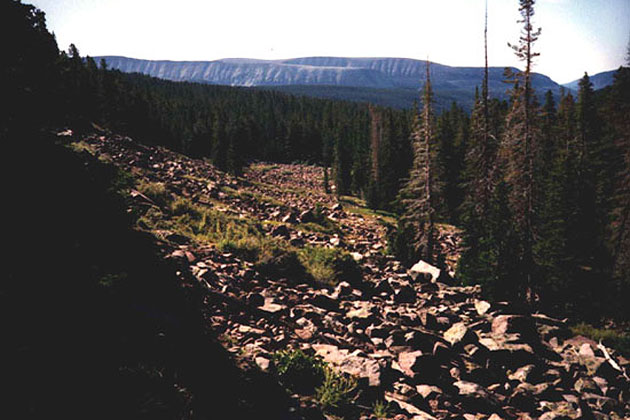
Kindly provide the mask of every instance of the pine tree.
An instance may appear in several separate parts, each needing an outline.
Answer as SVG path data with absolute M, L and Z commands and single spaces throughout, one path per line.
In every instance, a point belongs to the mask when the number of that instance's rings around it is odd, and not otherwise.
M 414 252 L 427 262 L 432 263 L 437 260 L 435 256 L 436 229 L 435 224 L 435 206 L 434 201 L 436 197 L 432 180 L 434 168 L 432 150 L 435 143 L 435 124 L 433 110 L 433 95 L 430 78 L 430 67 L 427 59 L 426 68 L 426 80 L 424 88 L 422 112 L 414 118 L 412 137 L 412 143 L 414 159 L 407 183 L 402 191 L 403 197 L 402 202 L 405 207 L 405 211 L 401 218 L 402 222 L 409 228 L 413 235 L 411 245 Z
M 558 117 L 552 92 L 548 91 L 545 96 L 545 102 L 542 108 L 540 146 L 535 157 L 536 165 L 535 184 L 541 187 L 536 190 L 537 233 L 536 240 L 533 246 L 533 253 L 536 264 L 540 269 L 539 289 L 544 290 L 546 300 L 564 305 L 568 302 L 567 296 L 570 289 L 569 258 L 567 238 L 569 226 L 568 221 L 572 203 L 569 194 L 568 187 L 566 146 L 561 137 L 558 122 Z M 565 307 L 560 309 L 564 310 L 569 308 Z
M 630 120 L 628 116 L 630 112 L 630 68 L 622 67 L 615 74 L 608 101 L 607 109 L 614 135 L 614 140 L 623 159 L 616 183 L 612 230 L 613 272 L 616 283 L 616 294 L 618 302 L 627 302 L 630 297 Z M 630 315 L 625 307 L 625 313 L 617 311 L 630 320 Z M 628 64 L 630 67 L 630 41 L 628 51 Z M 624 303 L 611 309 L 623 309 Z
M 329 195 L 330 191 L 329 172 L 328 168 L 329 167 L 325 166 L 323 168 L 323 184 L 324 192 Z
M 347 132 L 345 129 L 340 133 L 335 136 L 333 150 L 333 171 L 335 190 L 337 196 L 346 195 L 350 192 L 350 173 L 348 152 L 342 140 Z
M 380 178 L 380 160 L 381 146 L 383 135 L 382 115 L 371 103 L 368 108 L 370 116 L 370 146 L 371 168 L 370 177 L 367 194 L 367 203 L 370 208 L 378 208 L 381 203 L 380 190 L 379 186 Z
M 475 94 L 475 104 L 471 115 L 469 147 L 465 157 L 464 181 L 466 188 L 466 195 L 461 209 L 464 232 L 463 240 L 465 248 L 458 265 L 458 276 L 466 283 L 481 283 L 486 293 L 496 298 L 504 298 L 507 294 L 506 280 L 505 276 L 513 259 L 514 249 L 510 223 L 511 214 L 507 204 L 507 186 L 500 182 L 501 176 L 497 159 L 499 130 L 498 124 L 491 122 L 491 114 L 488 87 L 487 22 L 487 9 L 486 9 L 484 33 L 485 67 L 481 93 L 477 90 Z M 499 120 L 495 114 L 494 119 Z
M 535 157 L 540 135 L 537 117 L 538 111 L 531 82 L 531 72 L 533 61 L 539 54 L 533 51 L 533 45 L 540 35 L 540 29 L 534 30 L 532 24 L 535 0 L 520 0 L 519 12 L 523 18 L 517 22 L 524 24 L 517 46 L 509 44 L 519 59 L 525 63 L 525 70 L 516 74 L 517 79 L 512 92 L 512 107 L 506 119 L 506 127 L 500 152 L 506 166 L 506 179 L 510 187 L 510 202 L 521 244 L 520 248 L 522 252 L 519 265 L 522 273 L 522 279 L 514 279 L 519 282 L 516 288 L 520 296 L 532 303 L 539 292 L 535 279 L 536 273 L 533 249 L 535 238 L 535 222 L 534 218 L 535 204 Z
M 481 96 L 476 92 L 474 105 L 471 118 L 469 148 L 466 158 L 466 185 L 468 193 L 466 200 L 470 206 L 474 208 L 475 218 L 481 218 L 485 212 L 495 183 L 493 171 L 495 164 L 497 148 L 497 133 L 490 133 L 490 114 L 488 84 L 487 24 L 487 3 L 486 8 L 484 35 L 484 44 L 485 58 L 484 77 L 482 83 Z

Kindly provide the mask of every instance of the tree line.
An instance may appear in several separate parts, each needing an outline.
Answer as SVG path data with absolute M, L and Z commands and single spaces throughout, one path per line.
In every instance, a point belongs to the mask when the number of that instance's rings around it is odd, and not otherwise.
M 535 0 L 519 0 L 522 29 L 518 44 L 511 46 L 525 68 L 517 74 L 506 73 L 506 79 L 512 84 L 511 97 L 508 104 L 489 98 L 487 86 L 487 39 L 486 44 L 486 75 L 477 94 L 469 122 L 465 144 L 456 154 L 445 153 L 432 109 L 432 93 L 429 74 L 425 83 L 422 110 L 416 116 L 412 133 L 414 159 L 409 178 L 401 191 L 402 213 L 397 233 L 393 235 L 394 250 L 409 263 L 418 256 L 440 265 L 440 255 L 435 246 L 436 222 L 451 222 L 463 228 L 465 249 L 458 265 L 458 277 L 467 284 L 483 284 L 485 292 L 495 298 L 524 302 L 534 307 L 593 320 L 604 316 L 628 319 L 627 305 L 630 295 L 629 215 L 630 109 L 630 68 L 622 67 L 616 72 L 612 86 L 595 92 L 587 74 L 581 79 L 576 99 L 568 90 L 557 99 L 548 91 L 541 105 L 531 85 L 531 70 L 535 57 L 534 44 L 542 32 L 533 25 Z M 454 180 L 446 174 L 461 167 Z M 446 164 L 445 156 L 453 160 Z
M 54 36 L 46 29 L 44 12 L 14 0 L 2 4 L 3 38 L 15 40 L 7 45 L 0 82 L 11 103 L 0 119 L 0 133 L 5 137 L 18 130 L 67 126 L 80 132 L 102 127 L 126 134 L 141 142 L 164 146 L 195 157 L 208 158 L 221 169 L 239 174 L 250 160 L 323 164 L 327 190 L 364 197 L 371 208 L 393 210 L 400 214 L 399 226 L 390 234 L 390 247 L 404 263 L 412 264 L 420 258 L 441 265 L 436 239 L 438 223 L 448 223 L 463 228 L 465 247 L 458 269 L 458 277 L 468 284 L 481 283 L 493 298 L 519 300 L 542 307 L 594 317 L 604 313 L 621 314 L 621 296 L 627 297 L 630 281 L 630 139 L 630 70 L 624 66 L 617 71 L 613 85 L 595 92 L 587 75 L 582 79 L 576 96 L 568 90 L 557 99 L 550 91 L 542 97 L 532 89 L 530 78 L 539 30 L 533 30 L 534 0 L 519 0 L 523 33 L 513 49 L 526 68 L 518 74 L 505 74 L 512 84 L 509 102 L 489 97 L 486 52 L 486 73 L 475 96 L 475 105 L 470 115 L 456 104 L 436 116 L 433 107 L 429 65 L 420 104 L 409 110 L 397 110 L 363 104 L 286 95 L 273 91 L 166 81 L 137 74 L 123 74 L 80 54 L 73 44 L 67 52 L 59 51 Z

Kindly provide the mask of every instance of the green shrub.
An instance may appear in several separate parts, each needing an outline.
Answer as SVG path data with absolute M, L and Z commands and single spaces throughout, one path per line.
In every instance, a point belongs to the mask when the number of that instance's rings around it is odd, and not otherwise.
M 187 214 L 196 219 L 200 216 L 198 208 L 194 204 L 191 200 L 181 197 L 179 197 L 171 203 L 169 207 L 173 215 L 178 216 Z
M 613 329 L 597 328 L 585 323 L 581 323 L 571 327 L 571 331 L 575 334 L 585 336 L 595 341 L 600 341 L 605 345 L 618 351 L 626 356 L 630 356 L 630 333 Z
M 312 394 L 318 386 L 324 382 L 326 373 L 325 364 L 322 360 L 314 356 L 308 355 L 301 350 L 286 350 L 275 352 L 273 359 L 275 373 L 282 384 L 291 391 L 301 394 Z
M 157 205 L 161 207 L 166 207 L 170 201 L 170 195 L 167 190 L 163 183 L 159 183 L 149 182 L 143 180 L 138 183 L 137 188 L 138 191 L 153 201 Z
M 373 415 L 379 419 L 385 419 L 390 416 L 391 409 L 389 403 L 381 400 L 379 400 L 374 403 L 373 408 Z
M 305 268 L 300 260 L 296 251 L 286 247 L 282 247 L 275 244 L 275 246 L 268 246 L 260 256 L 256 265 L 256 269 L 262 274 L 271 277 L 299 280 L 306 278 L 307 274 Z
M 355 377 L 336 372 L 328 366 L 324 367 L 324 380 L 321 386 L 316 389 L 316 399 L 323 409 L 336 409 L 344 407 L 351 403 L 351 399 L 357 387 L 357 381 Z
M 323 224 L 312 222 L 304 223 L 300 223 L 295 226 L 296 229 L 303 232 L 311 232 L 329 234 L 339 233 L 339 229 L 337 225 L 333 222 L 329 220 L 329 223 Z
M 308 272 L 316 282 L 326 285 L 334 286 L 341 281 L 346 281 L 352 284 L 358 284 L 361 280 L 361 272 L 359 267 L 351 255 L 346 252 L 336 248 L 312 247 L 308 246 L 299 251 L 299 256 L 300 260 Z

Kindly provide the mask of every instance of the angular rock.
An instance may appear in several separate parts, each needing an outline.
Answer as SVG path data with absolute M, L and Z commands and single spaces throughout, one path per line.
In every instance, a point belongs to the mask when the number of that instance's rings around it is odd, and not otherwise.
M 420 363 L 419 362 L 423 355 L 422 351 L 417 351 L 407 352 L 403 352 L 398 355 L 398 365 L 403 373 L 408 376 L 413 377 L 417 372 L 419 368 Z
M 502 396 L 492 393 L 482 386 L 473 382 L 463 381 L 455 381 L 453 385 L 459 389 L 459 395 L 464 397 L 464 403 L 468 409 L 474 409 L 480 412 L 485 412 L 492 411 L 496 408 L 501 407 L 504 399 Z
M 420 281 L 425 279 L 431 282 L 435 282 L 440 277 L 441 271 L 440 269 L 429 264 L 422 260 L 420 260 L 412 266 L 408 273 L 414 281 Z
M 351 252 L 350 254 L 352 257 L 356 262 L 360 262 L 362 261 L 364 257 L 363 254 L 356 252 Z
M 520 315 L 499 315 L 493 320 L 492 327 L 492 334 L 497 335 L 503 335 L 516 333 L 526 340 L 533 340 L 537 339 L 538 335 L 536 328 L 531 318 Z
M 473 331 L 469 330 L 463 322 L 460 322 L 455 324 L 446 331 L 445 331 L 443 335 L 445 340 L 449 342 L 453 346 L 459 344 L 463 344 L 472 343 L 477 341 L 477 335 Z
M 256 358 L 255 356 L 255 362 L 258 367 L 264 372 L 268 372 L 269 370 L 270 364 L 270 360 L 267 358 L 261 356 L 257 356 Z
M 421 384 L 416 386 L 416 389 L 419 395 L 423 397 L 425 399 L 431 399 L 431 398 L 442 394 L 442 390 L 439 387 L 430 385 Z
M 272 236 L 277 237 L 288 238 L 290 237 L 290 233 L 286 225 L 282 224 L 282 225 L 275 226 L 270 232 Z
M 327 295 L 319 293 L 311 297 L 308 301 L 311 304 L 320 308 L 325 309 L 331 311 L 339 311 L 339 302 L 331 297 Z
M 565 401 L 554 402 L 546 401 L 542 401 L 540 404 L 541 408 L 546 412 L 538 418 L 540 419 L 553 420 L 553 419 L 560 418 L 577 419 L 581 417 L 581 410 L 574 403 L 570 403 Z
M 366 320 L 374 316 L 372 306 L 369 302 L 360 302 L 359 306 L 346 312 L 346 318 L 351 319 L 364 319 Z
M 265 299 L 261 294 L 257 293 L 250 293 L 247 297 L 247 302 L 249 306 L 256 307 L 260 307 L 264 305 L 265 303 Z
M 279 304 L 274 302 L 273 298 L 266 298 L 265 301 L 264 305 L 259 308 L 260 310 L 273 314 L 281 312 L 287 309 L 286 305 Z
M 413 416 L 412 419 L 423 420 L 438 420 L 435 417 L 415 406 L 409 402 L 407 400 L 405 397 L 396 393 L 386 391 L 384 396 L 386 401 L 388 402 L 397 404 L 402 410 Z
M 514 372 L 507 377 L 511 380 L 519 381 L 523 383 L 528 382 L 532 382 L 535 370 L 537 370 L 535 365 L 529 364 L 519 368 Z
M 398 304 L 403 303 L 415 303 L 417 297 L 416 292 L 411 286 L 405 285 L 400 288 L 394 295 L 394 302 Z
M 477 314 L 481 316 L 486 314 L 489 309 L 490 309 L 491 305 L 489 302 L 481 300 L 477 300 L 476 302 L 475 300 L 475 309 L 477 313 Z
M 299 221 L 302 223 L 312 223 L 316 221 L 315 215 L 314 215 L 313 211 L 309 209 L 302 212 L 299 216 Z
M 351 353 L 345 349 L 340 349 L 335 345 L 317 344 L 312 346 L 317 355 L 321 356 L 325 362 L 329 363 L 340 371 L 366 380 L 369 386 L 373 387 L 377 387 L 381 385 L 383 378 L 384 369 L 383 368 L 384 362 L 361 356 L 361 352 L 357 351 Z

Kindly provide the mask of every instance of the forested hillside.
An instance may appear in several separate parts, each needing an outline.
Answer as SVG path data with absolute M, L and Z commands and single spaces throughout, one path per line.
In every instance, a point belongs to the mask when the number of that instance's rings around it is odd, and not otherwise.
M 469 113 L 456 103 L 438 111 L 430 64 L 424 68 L 423 92 L 414 108 L 406 111 L 367 104 L 293 96 L 279 92 L 169 81 L 111 70 L 72 47 L 61 52 L 40 11 L 17 0 L 0 3 L 0 32 L 5 41 L 0 77 L 5 112 L 0 117 L 9 249 L 5 279 L 0 288 L 0 312 L 9 355 L 3 362 L 4 379 L 13 391 L 8 400 L 24 417 L 111 418 L 215 418 L 217 406 L 230 409 L 232 418 L 262 417 L 299 419 L 392 417 L 396 414 L 443 420 L 468 416 L 512 418 L 628 416 L 629 362 L 605 346 L 614 345 L 627 355 L 630 290 L 630 67 L 620 67 L 611 85 L 596 92 L 585 74 L 576 95 L 535 92 L 531 73 L 540 32 L 535 29 L 533 0 L 519 0 L 523 36 L 513 48 L 525 70 L 505 73 L 511 88 L 509 101 L 491 97 L 487 67 Z M 605 342 L 572 336 L 571 330 Z
M 577 300 L 570 305 L 576 313 L 586 314 L 585 307 L 600 301 L 603 305 L 589 311 L 593 314 L 612 308 L 606 297 L 627 293 L 626 229 L 627 195 L 623 187 L 627 173 L 628 68 L 619 68 L 612 86 L 595 92 L 587 76 L 581 80 L 577 97 L 569 93 L 556 97 L 548 91 L 542 104 L 536 100 L 529 69 L 513 76 L 514 88 L 509 103 L 490 98 L 487 72 L 471 116 L 455 105 L 423 122 L 418 119 L 419 111 L 434 106 L 431 100 L 408 112 L 353 103 L 290 96 L 274 92 L 175 82 L 107 70 L 105 64 L 81 57 L 77 48 L 59 52 L 40 15 L 35 14 L 30 24 L 21 26 L 16 18 L 4 29 L 23 33 L 7 52 L 10 65 L 4 67 L 3 83 L 9 98 L 14 98 L 2 129 L 23 125 L 66 126 L 89 131 L 93 124 L 122 132 L 146 143 L 166 146 L 194 157 L 208 157 L 217 167 L 239 175 L 247 163 L 256 160 L 283 162 L 301 161 L 321 164 L 330 168 L 326 177 L 337 194 L 352 194 L 364 197 L 372 207 L 405 213 L 403 186 L 413 165 L 414 133 L 430 123 L 433 127 L 428 142 L 433 220 L 465 227 L 470 251 L 463 256 L 460 276 L 470 283 L 487 283 L 498 295 L 524 298 L 525 289 L 533 300 L 565 306 L 574 296 Z M 392 237 L 392 249 L 411 263 L 419 248 L 408 247 L 403 225 Z M 496 223 L 497 232 L 481 232 Z M 511 269 L 524 274 L 530 280 L 524 281 Z M 525 195 L 527 204 L 515 198 Z

